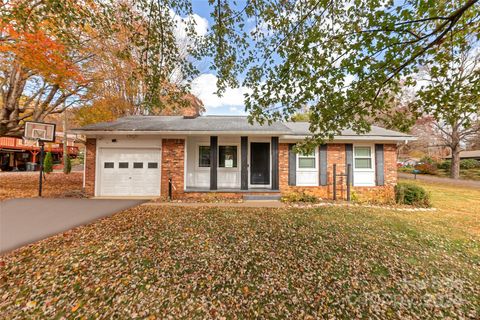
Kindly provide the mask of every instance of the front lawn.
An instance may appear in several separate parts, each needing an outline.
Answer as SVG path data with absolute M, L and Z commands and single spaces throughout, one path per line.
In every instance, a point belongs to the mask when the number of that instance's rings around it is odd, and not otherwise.
M 469 169 L 460 169 L 460 179 L 469 180 L 480 181 L 480 168 L 473 168 Z M 450 176 L 450 170 L 448 169 L 443 169 L 439 168 L 436 172 L 433 176 L 444 177 L 449 178 Z M 415 169 L 414 167 L 400 167 L 397 171 L 412 174 Z
M 0 172 L 0 201 L 3 200 L 17 198 L 25 198 L 38 196 L 39 172 Z M 71 172 L 70 174 L 66 174 L 54 172 L 55 173 L 46 174 L 43 183 L 43 190 L 42 195 L 45 197 L 81 196 L 82 192 L 82 184 L 83 172 Z
M 0 313 L 5 318 L 57 317 L 78 318 L 116 317 L 185 318 L 223 317 L 232 318 L 303 318 L 332 317 L 351 318 L 376 316 L 380 318 L 415 318 L 442 317 L 479 318 L 480 311 L 480 191 L 459 192 L 454 198 L 448 191 L 444 200 L 432 191 L 434 203 L 441 206 L 438 212 L 395 212 L 357 208 L 280 209 L 196 208 L 142 206 L 128 210 L 98 222 L 49 239 L 5 256 L 1 263 L 0 290 Z M 462 204 L 448 206 L 443 200 Z
M 460 172 L 460 177 L 461 179 L 472 180 L 480 181 L 480 168 L 474 168 L 470 169 L 461 169 Z M 442 177 L 450 177 L 450 171 L 448 170 L 442 169 L 438 169 L 438 171 L 437 176 Z

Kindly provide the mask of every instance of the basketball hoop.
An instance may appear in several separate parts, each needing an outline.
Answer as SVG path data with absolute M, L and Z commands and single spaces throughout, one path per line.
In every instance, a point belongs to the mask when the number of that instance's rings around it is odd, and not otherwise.
M 36 122 L 27 121 L 25 123 L 24 138 L 38 141 L 53 142 L 55 141 L 55 135 L 56 125 L 52 123 L 48 123 Z
M 39 185 L 38 194 L 40 198 L 42 195 L 42 185 L 43 169 L 44 147 L 44 142 L 55 142 L 55 133 L 56 125 L 52 123 L 47 123 L 26 121 L 25 124 L 25 128 L 23 137 L 23 141 L 26 146 L 35 146 L 35 145 L 40 147 L 40 168 Z

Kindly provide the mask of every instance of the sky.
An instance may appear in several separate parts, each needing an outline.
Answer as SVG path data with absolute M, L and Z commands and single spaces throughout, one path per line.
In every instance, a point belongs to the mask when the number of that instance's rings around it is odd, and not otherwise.
M 228 88 L 221 98 L 213 93 L 217 90 L 216 82 L 217 78 L 214 72 L 210 70 L 208 60 L 197 66 L 201 73 L 192 83 L 192 91 L 197 97 L 203 101 L 207 115 L 219 114 L 226 115 L 245 115 L 244 104 L 244 99 L 243 95 L 248 91 L 245 87 L 236 88 Z M 192 2 L 194 13 L 194 18 L 196 22 L 196 29 L 198 34 L 205 34 L 212 23 L 210 15 L 212 9 L 207 0 L 193 0 Z

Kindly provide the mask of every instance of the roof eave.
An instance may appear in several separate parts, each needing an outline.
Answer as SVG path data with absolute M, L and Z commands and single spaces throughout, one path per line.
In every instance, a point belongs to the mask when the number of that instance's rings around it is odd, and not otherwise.
M 367 141 L 371 140 L 392 141 L 414 141 L 418 138 L 411 136 L 395 136 L 373 135 L 343 135 L 341 136 L 334 136 L 333 141 Z M 280 137 L 285 140 L 303 140 L 311 136 L 307 135 L 285 135 Z
M 124 130 L 89 130 L 75 129 L 70 131 L 72 132 L 84 135 L 149 135 L 270 135 L 279 136 L 290 133 L 283 131 L 146 131 Z

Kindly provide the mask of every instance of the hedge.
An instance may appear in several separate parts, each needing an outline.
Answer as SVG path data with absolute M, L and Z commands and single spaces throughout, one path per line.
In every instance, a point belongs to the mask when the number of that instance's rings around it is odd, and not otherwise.
M 395 192 L 396 202 L 399 204 L 403 204 L 416 206 L 421 207 L 431 207 L 430 196 L 424 188 L 414 184 L 410 183 L 398 183 L 395 188 Z

